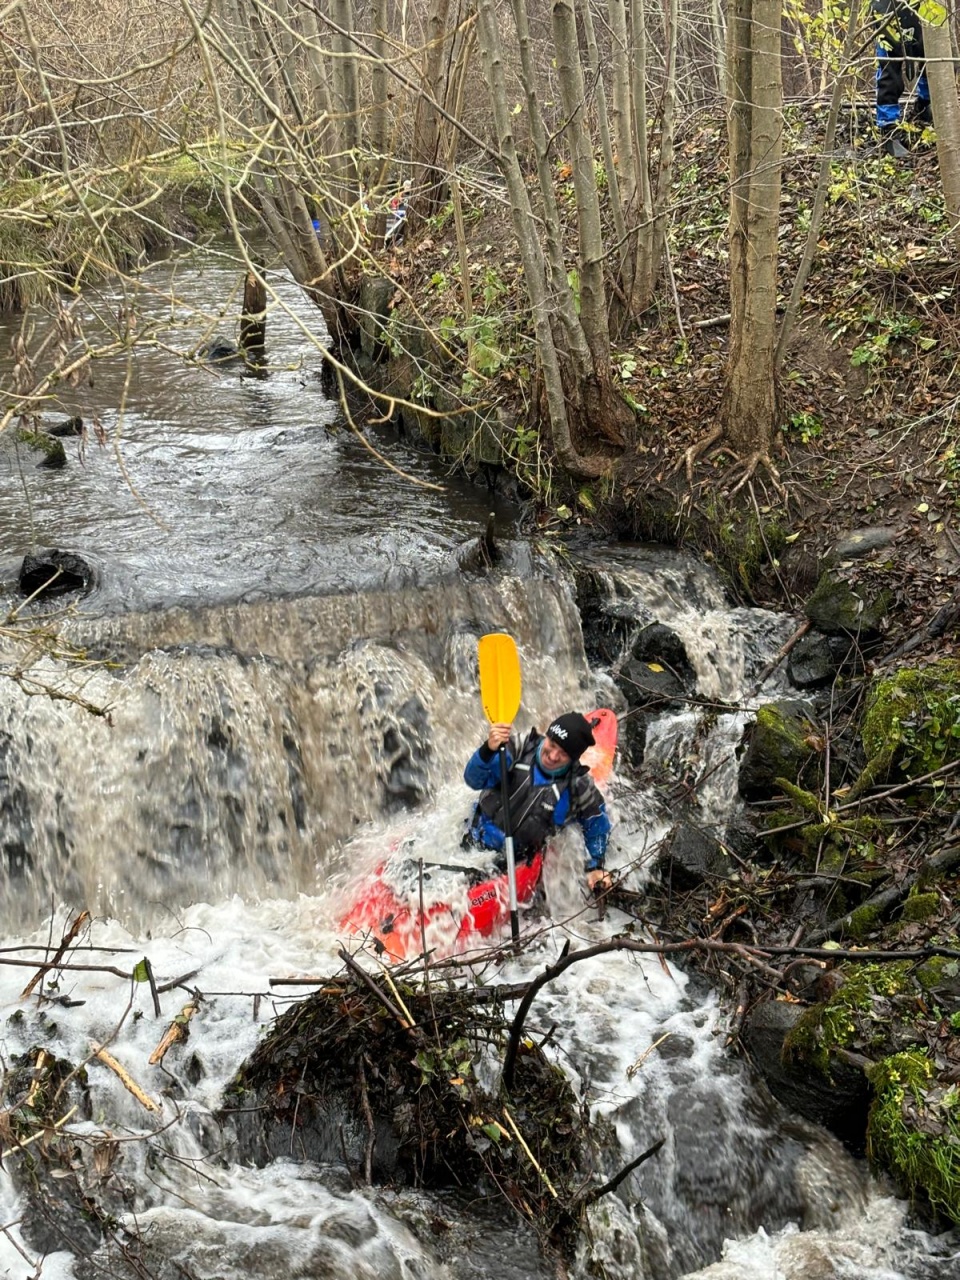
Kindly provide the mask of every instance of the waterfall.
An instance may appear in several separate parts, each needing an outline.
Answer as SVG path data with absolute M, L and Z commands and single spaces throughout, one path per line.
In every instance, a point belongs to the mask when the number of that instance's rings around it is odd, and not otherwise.
M 99 1060 L 87 1064 L 88 1116 L 63 1119 L 80 1161 L 100 1170 L 105 1205 L 121 1225 L 120 1243 L 64 1241 L 52 1224 L 38 1224 L 5 1182 L 0 1261 L 11 1272 L 42 1255 L 45 1280 L 86 1280 L 96 1274 L 247 1277 L 329 1276 L 333 1280 L 516 1280 L 554 1276 L 554 1264 L 537 1253 L 532 1232 L 494 1200 L 357 1186 L 343 1168 L 281 1160 L 260 1171 L 239 1165 L 212 1117 L 228 1079 L 261 1038 L 265 1023 L 305 990 L 275 984 L 286 975 L 328 975 L 340 968 L 337 895 L 367 857 L 410 835 L 443 841 L 470 808 L 460 770 L 484 732 L 475 661 L 477 635 L 504 628 L 518 640 L 524 681 L 520 725 L 541 724 L 560 709 L 625 704 L 614 682 L 618 661 L 601 670 L 590 653 L 592 627 L 615 619 L 623 645 L 655 620 L 682 640 L 699 701 L 650 719 L 642 774 L 684 772 L 702 823 L 720 827 L 736 810 L 735 753 L 759 680 L 793 623 L 764 611 L 732 609 L 712 572 L 670 553 L 618 548 L 590 558 L 595 594 L 582 624 L 571 580 L 558 573 L 525 571 L 414 588 L 67 620 L 61 632 L 84 663 L 46 655 L 28 667 L 33 685 L 0 682 L 1 845 L 6 855 L 0 901 L 6 933 L 38 949 L 83 905 L 96 916 L 83 938 L 102 967 L 63 972 L 41 1006 L 18 999 L 30 969 L 0 967 L 7 1056 L 35 1054 L 40 1044 L 73 1063 L 88 1058 L 91 1040 L 104 1041 L 159 1108 L 149 1115 Z M 904 1212 L 829 1135 L 782 1112 L 724 1050 L 725 1026 L 717 1000 L 702 981 L 649 957 L 620 953 L 573 966 L 538 995 L 525 1028 L 532 1037 L 552 1037 L 558 1061 L 611 1141 L 600 1181 L 663 1137 L 663 1150 L 591 1210 L 591 1228 L 570 1274 L 620 1280 L 814 1280 L 950 1280 L 957 1256 L 919 1231 L 904 1232 Z M 529 982 L 565 945 L 602 941 L 631 922 L 613 912 L 603 921 L 582 894 L 579 837 L 565 833 L 545 871 L 549 921 L 525 920 L 528 948 L 497 958 L 496 981 Z M 655 788 L 622 771 L 609 800 L 616 824 L 609 862 L 643 884 L 651 850 L 676 816 Z M 201 1003 L 187 1039 L 157 1067 L 149 1061 L 163 1028 L 190 997 Z M 116 976 L 148 956 L 163 1008 L 157 1018 L 148 986 Z M 77 698 L 110 713 L 93 716 Z M 780 689 L 774 673 L 761 696 Z M 45 685 L 60 697 L 30 696 Z

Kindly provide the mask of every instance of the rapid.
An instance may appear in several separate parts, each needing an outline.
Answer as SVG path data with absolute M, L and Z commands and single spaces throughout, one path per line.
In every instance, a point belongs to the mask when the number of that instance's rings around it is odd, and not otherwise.
M 0 634 L 0 866 L 0 1014 L 6 1063 L 41 1046 L 86 1068 L 91 1120 L 64 1115 L 60 1126 L 111 1183 L 118 1239 L 144 1242 L 141 1270 L 90 1234 L 69 1247 L 0 1171 L 0 1269 L 64 1280 L 107 1274 L 445 1280 L 555 1276 L 528 1230 L 501 1202 L 358 1185 L 354 1170 L 282 1159 L 260 1170 L 237 1163 L 214 1117 L 224 1087 L 276 1014 L 311 990 L 283 979 L 339 972 L 339 947 L 361 948 L 339 925 L 353 886 L 394 844 L 411 840 L 422 858 L 448 861 L 471 803 L 460 772 L 484 731 L 476 674 L 476 637 L 489 630 L 509 630 L 522 655 L 524 728 L 569 707 L 624 706 L 607 670 L 587 652 L 572 574 L 561 560 L 521 540 L 514 510 L 386 433 L 370 438 L 392 465 L 438 485 L 423 491 L 373 457 L 319 391 L 316 315 L 282 273 L 272 277 L 269 374 L 261 380 L 214 372 L 187 357 L 219 317 L 240 268 L 220 251 L 151 265 L 126 293 L 85 296 L 87 333 L 135 302 L 157 341 L 130 357 L 107 359 L 57 410 L 99 420 L 107 440 L 57 472 L 41 471 L 9 434 L 0 444 L 0 517 L 7 610 L 19 608 L 13 570 L 34 545 L 67 547 L 96 563 L 100 585 L 72 608 L 35 615 L 57 628 L 57 646 L 28 645 L 9 627 Z M 572 1275 L 637 1280 L 948 1280 L 960 1273 L 958 1244 L 911 1227 L 907 1207 L 825 1132 L 783 1111 L 725 1048 L 726 1023 L 715 994 L 702 982 L 653 957 L 616 954 L 571 967 L 539 996 L 530 1018 L 531 1034 L 553 1032 L 557 1061 L 615 1135 L 624 1164 L 662 1137 L 663 1150 L 596 1206 Z M 580 554 L 602 589 L 596 608 L 628 630 L 662 622 L 682 640 L 710 715 L 699 706 L 662 716 L 647 728 L 643 777 L 681 770 L 695 788 L 704 825 L 725 823 L 736 809 L 736 749 L 752 705 L 784 688 L 782 674 L 763 675 L 794 622 L 761 610 L 732 607 L 710 569 L 661 548 L 606 546 Z M 602 941 L 630 922 L 613 910 L 602 921 L 582 894 L 577 838 L 560 838 L 546 866 L 547 919 L 523 916 L 524 950 L 503 952 L 479 971 L 505 983 L 528 981 L 564 947 Z M 637 889 L 672 818 L 655 789 L 620 769 L 608 797 L 616 823 L 608 864 Z M 454 554 L 494 509 L 504 538 L 505 563 L 490 575 L 461 574 Z M 83 908 L 92 913 L 66 968 L 23 999 L 33 967 Z M 186 1042 L 149 1065 L 163 1030 L 195 994 L 201 999 Z M 154 1104 L 150 1111 L 90 1052 L 103 1043 Z M 144 957 L 157 980 L 159 1017 L 148 984 L 129 978 Z M 3 1141 L 3 1166 L 23 1157 Z

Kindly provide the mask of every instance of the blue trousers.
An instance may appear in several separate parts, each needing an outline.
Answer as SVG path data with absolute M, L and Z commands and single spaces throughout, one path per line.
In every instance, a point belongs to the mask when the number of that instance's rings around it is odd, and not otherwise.
M 904 90 L 904 71 L 906 62 L 923 64 L 924 54 L 921 22 L 916 13 L 902 0 L 875 0 L 873 11 L 877 27 L 876 122 L 881 129 L 899 123 L 902 115 L 900 100 Z M 929 119 L 930 92 L 925 73 L 922 68 L 915 89 L 921 117 Z

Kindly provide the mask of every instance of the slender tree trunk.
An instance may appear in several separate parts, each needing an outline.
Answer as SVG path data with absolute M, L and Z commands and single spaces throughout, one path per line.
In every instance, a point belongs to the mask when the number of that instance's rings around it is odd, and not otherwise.
M 449 0 L 433 0 L 427 19 L 427 41 L 421 78 L 424 91 L 417 100 L 414 124 L 413 159 L 417 170 L 416 191 L 412 206 L 418 215 L 431 216 L 440 208 L 445 198 L 446 190 L 444 175 L 438 163 L 440 154 L 440 117 L 433 103 L 445 103 L 447 89 L 446 72 L 449 42 L 451 38 L 448 28 L 450 5 Z
M 730 228 L 731 323 L 730 344 L 721 413 L 723 435 L 742 456 L 770 455 L 778 408 L 775 369 L 776 333 L 776 278 L 781 176 L 782 106 L 779 0 L 732 0 L 728 18 L 729 136 L 731 171 Z
M 654 280 L 653 250 L 654 230 L 654 202 L 650 174 L 650 159 L 647 130 L 648 103 L 647 82 L 647 43 L 645 0 L 631 0 L 630 32 L 632 37 L 633 60 L 631 91 L 638 182 L 637 203 L 634 219 L 636 227 L 634 249 L 636 261 L 633 306 L 639 309 L 644 308 L 653 296 Z M 612 23 L 615 10 L 623 7 L 618 0 L 610 0 Z
M 592 144 L 585 118 L 586 95 L 577 37 L 576 22 L 572 0 L 554 0 L 552 8 L 554 37 L 561 98 L 565 119 L 564 130 L 571 150 L 579 236 L 581 319 L 585 335 L 598 371 L 609 366 L 610 346 L 603 269 L 605 254 Z
M 588 70 L 594 83 L 594 94 L 608 193 L 608 205 L 616 234 L 620 290 L 623 297 L 629 300 L 632 294 L 634 261 L 628 236 L 625 214 L 621 199 L 618 169 L 619 157 L 614 148 L 610 130 L 606 96 L 591 8 L 590 0 L 585 0 L 582 10 Z
M 564 255 L 562 222 L 557 205 L 550 156 L 550 147 L 539 105 L 538 78 L 529 30 L 526 0 L 512 0 L 518 39 L 521 78 L 529 130 L 535 153 L 538 178 L 543 208 L 544 235 L 551 290 L 555 302 L 556 316 L 564 332 L 555 339 L 563 345 L 576 367 L 578 377 L 585 378 L 592 373 L 592 358 L 576 308 L 574 297 L 568 278 Z
M 518 241 L 542 371 L 545 400 L 555 451 L 562 466 L 574 476 L 594 477 L 605 473 L 609 462 L 603 456 L 584 456 L 576 444 L 570 423 L 568 401 L 561 365 L 550 322 L 552 306 L 547 287 L 547 269 L 540 243 L 537 226 L 518 159 L 510 113 L 495 0 L 479 0 L 478 9 L 480 42 L 499 145 L 500 163 L 507 185 L 514 228 Z
M 862 38 L 863 27 L 852 17 L 847 26 L 840 62 L 832 93 L 825 133 L 817 185 L 802 257 L 780 328 L 775 356 L 775 371 L 779 373 L 791 337 L 794 332 L 805 287 L 816 254 L 830 180 L 832 163 L 845 79 L 849 72 L 856 47 Z
M 388 22 L 388 0 L 374 0 L 372 47 L 377 55 L 371 71 L 371 90 L 373 101 L 370 117 L 369 148 L 373 155 L 373 171 L 364 175 L 365 185 L 372 186 L 382 181 L 384 164 L 387 152 L 389 121 L 388 77 L 387 72 L 388 46 L 387 42 Z
M 936 125 L 937 152 L 945 203 L 955 244 L 960 242 L 960 111 L 950 29 L 945 9 L 939 21 L 935 22 L 924 20 L 922 24 L 927 77 L 930 88 L 932 108 Z

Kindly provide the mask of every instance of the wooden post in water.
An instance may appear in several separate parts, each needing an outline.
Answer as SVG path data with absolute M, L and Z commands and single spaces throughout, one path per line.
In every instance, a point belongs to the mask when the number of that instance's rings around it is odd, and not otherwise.
M 245 276 L 243 303 L 240 325 L 240 347 L 248 364 L 255 367 L 262 367 L 265 363 L 266 313 L 266 291 L 264 282 L 256 270 L 250 269 Z M 258 267 L 262 264 L 256 259 L 252 259 L 254 266 Z

